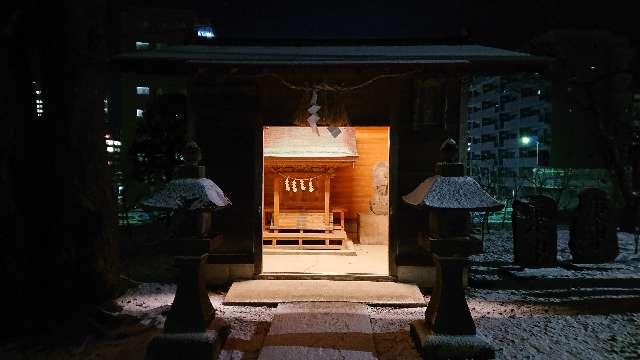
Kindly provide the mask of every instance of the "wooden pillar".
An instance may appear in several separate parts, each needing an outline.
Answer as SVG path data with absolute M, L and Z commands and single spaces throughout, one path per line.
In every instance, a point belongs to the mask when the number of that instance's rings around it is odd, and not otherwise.
M 325 189 L 325 194 L 324 198 L 325 202 L 324 206 L 325 218 L 325 222 L 327 226 L 328 227 L 330 223 L 329 216 L 331 215 L 329 206 L 330 202 L 330 174 L 326 174 L 325 177 L 325 185 L 324 183 Z
M 273 217 L 273 223 L 275 227 L 279 226 L 279 204 L 280 178 L 278 174 L 276 173 L 274 177 L 273 187 L 274 199 L 274 205 L 272 217 Z M 278 228 L 277 230 L 276 228 L 274 232 L 278 232 Z

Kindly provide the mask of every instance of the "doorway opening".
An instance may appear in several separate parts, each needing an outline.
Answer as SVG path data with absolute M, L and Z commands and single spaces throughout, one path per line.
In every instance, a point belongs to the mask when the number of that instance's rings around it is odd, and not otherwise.
M 313 274 L 340 275 L 344 274 L 385 276 L 389 274 L 389 152 L 390 126 L 323 127 L 269 126 L 263 128 L 262 265 L 263 274 L 281 273 L 292 274 Z

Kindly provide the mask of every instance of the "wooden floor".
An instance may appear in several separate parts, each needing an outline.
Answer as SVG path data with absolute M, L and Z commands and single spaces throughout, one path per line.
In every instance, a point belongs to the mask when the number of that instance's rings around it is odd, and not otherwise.
M 354 248 L 356 252 L 356 256 L 345 256 L 342 254 L 329 254 L 325 252 L 332 250 L 317 250 L 305 252 L 305 254 L 274 254 L 267 251 L 263 252 L 263 262 L 262 273 L 287 273 L 310 274 L 324 274 L 328 275 L 343 274 L 370 274 L 386 276 L 389 275 L 388 246 L 384 245 L 365 245 L 355 244 Z

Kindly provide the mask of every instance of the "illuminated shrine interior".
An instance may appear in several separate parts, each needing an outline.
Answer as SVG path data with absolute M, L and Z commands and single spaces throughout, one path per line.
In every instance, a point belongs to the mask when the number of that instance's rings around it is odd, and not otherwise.
M 328 127 L 270 126 L 263 128 L 263 204 L 262 209 L 263 273 L 354 274 L 388 275 L 389 223 L 389 126 Z

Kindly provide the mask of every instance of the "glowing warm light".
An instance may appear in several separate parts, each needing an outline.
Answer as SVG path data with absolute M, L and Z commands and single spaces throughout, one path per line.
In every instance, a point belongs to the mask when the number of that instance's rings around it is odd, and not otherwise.
M 110 134 L 105 134 L 105 138 L 108 139 L 110 138 Z

